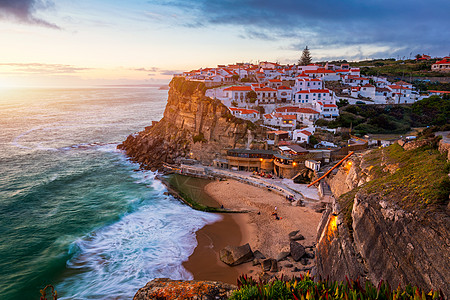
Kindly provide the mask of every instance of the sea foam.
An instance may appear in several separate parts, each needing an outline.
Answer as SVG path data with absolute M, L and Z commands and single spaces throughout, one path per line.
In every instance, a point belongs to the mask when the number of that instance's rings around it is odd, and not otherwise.
M 159 181 L 154 179 L 155 174 L 150 172 L 139 172 L 134 174 L 137 183 L 149 183 L 154 190 L 155 202 L 141 207 L 136 211 L 124 216 L 117 222 L 97 230 L 85 237 L 76 241 L 73 246 L 77 253 L 67 264 L 68 269 L 77 273 L 65 279 L 57 288 L 64 292 L 61 299 L 109 298 L 131 298 L 138 289 L 154 278 L 193 279 L 192 275 L 181 265 L 193 252 L 197 244 L 195 232 L 207 224 L 214 223 L 222 218 L 217 215 L 196 211 L 163 194 L 165 188 Z

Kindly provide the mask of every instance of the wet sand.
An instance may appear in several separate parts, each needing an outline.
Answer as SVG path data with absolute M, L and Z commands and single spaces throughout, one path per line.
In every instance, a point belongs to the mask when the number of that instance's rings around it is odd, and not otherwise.
M 238 276 L 243 273 L 252 275 L 261 272 L 261 266 L 253 266 L 249 263 L 234 267 L 230 267 L 219 261 L 219 251 L 227 245 L 237 246 L 249 243 L 253 251 L 259 250 L 267 257 L 276 258 L 281 251 L 289 251 L 289 240 L 288 235 L 291 231 L 298 230 L 306 239 L 299 242 L 305 246 L 311 246 L 315 244 L 317 227 L 322 215 L 307 207 L 292 206 L 290 202 L 281 196 L 269 190 L 252 186 L 233 180 L 211 182 L 204 187 L 205 191 L 220 205 L 233 210 L 247 210 L 251 212 L 243 214 L 222 214 L 224 220 L 206 226 L 197 232 L 198 245 L 194 252 L 184 266 L 194 275 L 194 279 L 218 280 L 235 284 Z M 281 274 L 292 276 L 292 269 L 283 268 L 283 264 L 292 263 L 288 260 L 280 264 L 282 268 Z M 272 214 L 275 208 L 281 220 L 276 220 Z

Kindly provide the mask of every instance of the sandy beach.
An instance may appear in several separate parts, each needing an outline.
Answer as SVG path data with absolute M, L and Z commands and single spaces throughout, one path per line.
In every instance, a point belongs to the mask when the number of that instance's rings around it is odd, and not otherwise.
M 235 267 L 229 267 L 219 260 L 219 251 L 227 245 L 237 246 L 249 243 L 253 251 L 259 250 L 268 258 L 276 258 L 281 251 L 289 251 L 289 233 L 298 230 L 306 238 L 298 242 L 305 246 L 315 246 L 317 228 L 321 215 L 308 207 L 293 206 L 283 197 L 272 191 L 256 187 L 233 180 L 225 181 L 213 181 L 205 186 L 205 191 L 226 209 L 237 210 L 246 210 L 250 212 L 242 214 L 222 214 L 224 220 L 207 226 L 197 232 L 198 245 L 193 254 L 184 265 L 188 270 L 194 274 L 195 279 L 219 280 L 235 284 L 238 275 L 245 273 L 256 276 L 261 272 L 261 265 L 253 266 L 251 262 Z M 295 275 L 291 264 L 298 264 L 301 268 L 311 266 L 312 260 L 304 267 L 290 258 L 279 263 L 281 270 L 278 275 L 284 274 L 290 276 Z M 276 220 L 272 213 L 276 211 L 280 219 Z

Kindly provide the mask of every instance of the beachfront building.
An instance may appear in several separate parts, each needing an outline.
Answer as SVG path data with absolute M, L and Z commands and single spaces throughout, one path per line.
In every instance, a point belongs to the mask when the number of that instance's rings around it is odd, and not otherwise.
M 227 151 L 227 156 L 226 156 L 228 168 L 233 170 L 246 171 L 254 171 L 258 172 L 262 171 L 267 172 L 272 172 L 274 167 L 273 160 L 274 162 L 274 154 L 277 152 L 270 150 L 259 150 L 237 149 L 231 149 Z
M 273 171 L 276 176 L 287 178 L 293 178 L 300 170 L 304 168 L 304 161 L 309 158 L 308 155 L 309 151 L 305 149 L 298 145 L 287 145 L 285 146 L 280 146 L 279 149 L 280 149 L 279 153 L 274 154 L 274 162 L 273 160 L 274 167 Z

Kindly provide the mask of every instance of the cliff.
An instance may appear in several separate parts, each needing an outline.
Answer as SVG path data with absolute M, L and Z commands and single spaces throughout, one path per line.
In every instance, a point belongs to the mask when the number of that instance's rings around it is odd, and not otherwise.
M 212 99 L 205 96 L 205 84 L 198 82 L 191 82 L 179 77 L 174 77 L 170 84 L 169 95 L 163 118 L 158 122 L 145 130 L 134 135 L 130 135 L 118 148 L 123 149 L 130 158 L 145 168 L 160 168 L 163 162 L 174 163 L 176 158 L 185 157 L 197 159 L 205 163 L 210 163 L 215 158 L 223 154 L 224 149 L 235 148 L 255 147 L 259 146 L 253 141 L 260 134 L 261 129 L 251 122 L 233 117 L 227 108 L 218 100 Z
M 382 280 L 389 282 L 392 287 L 403 286 L 413 284 L 425 289 L 441 289 L 446 296 L 450 296 L 450 233 L 449 229 L 450 219 L 449 203 L 450 183 L 449 177 L 450 165 L 447 161 L 445 153 L 439 153 L 435 144 L 431 141 L 422 146 L 408 151 L 396 144 L 388 148 L 378 149 L 352 159 L 351 163 L 344 164 L 328 182 L 336 198 L 333 204 L 325 212 L 319 225 L 317 251 L 317 273 L 324 278 L 328 277 L 332 280 L 345 280 L 345 276 L 352 278 L 358 277 L 376 284 Z

